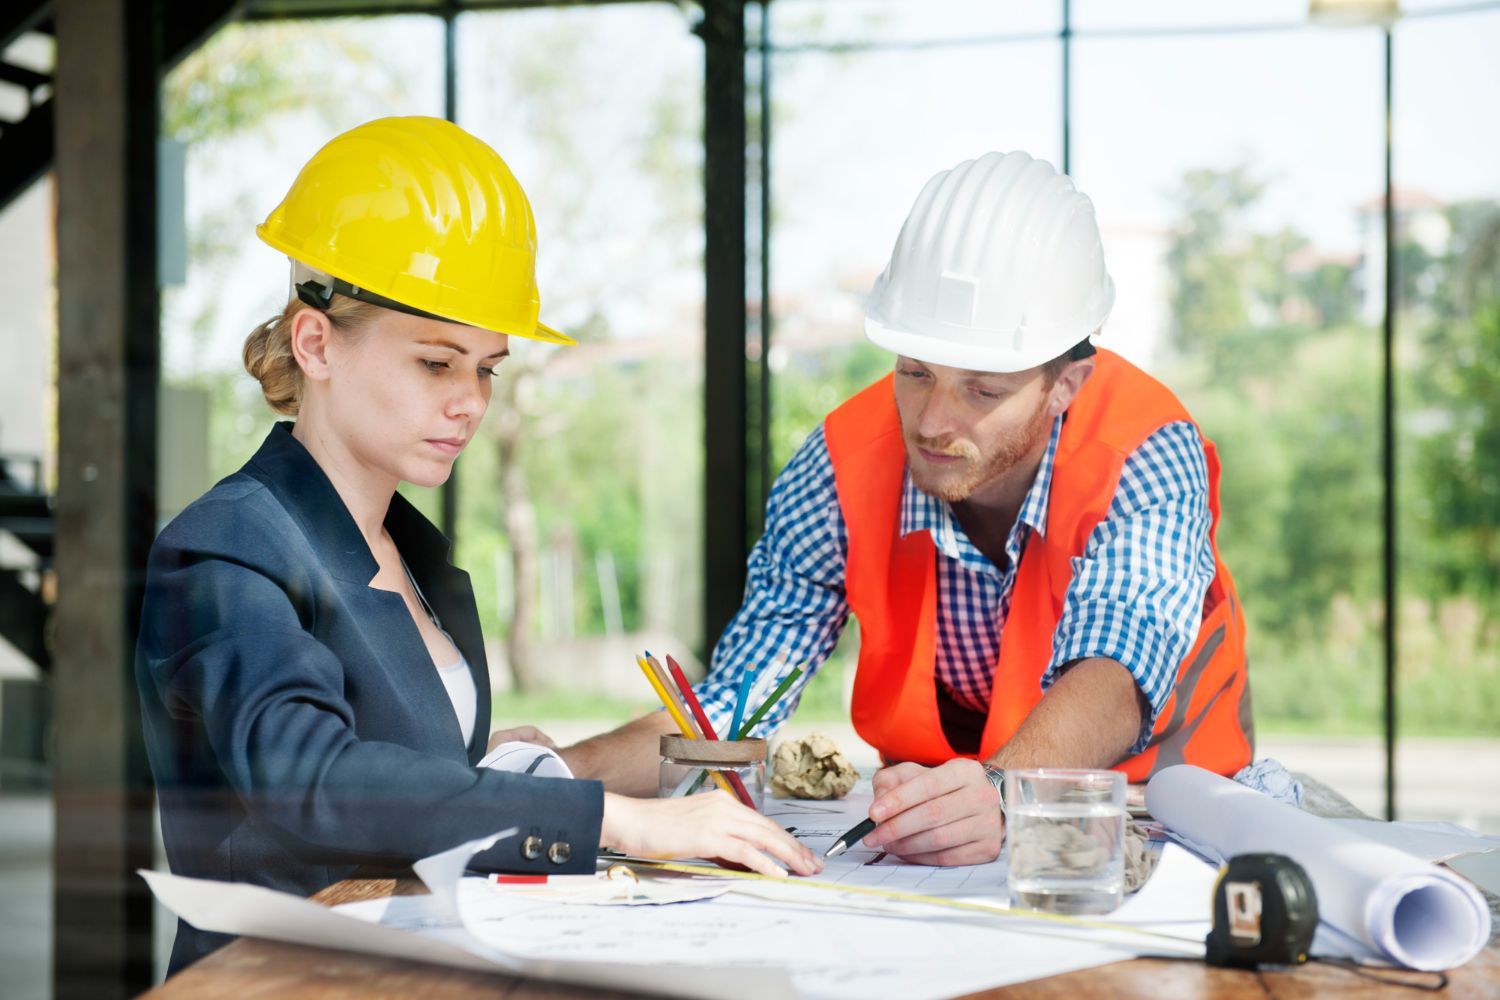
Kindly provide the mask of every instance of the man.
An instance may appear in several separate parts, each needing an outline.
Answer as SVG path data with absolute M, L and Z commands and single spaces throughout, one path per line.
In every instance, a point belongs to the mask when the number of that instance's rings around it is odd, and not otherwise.
M 810 435 L 778 479 L 768 505 L 765 533 L 751 555 L 745 603 L 716 646 L 713 671 L 697 690 L 722 732 L 743 674 L 782 654 L 816 668 L 831 652 L 851 611 L 862 626 L 852 705 L 854 727 L 890 764 L 875 776 L 871 817 L 879 824 L 864 842 L 917 863 L 948 865 L 992 861 L 1002 845 L 1001 778 L 1006 767 L 1118 767 L 1137 782 L 1167 764 L 1189 762 L 1231 775 L 1251 759 L 1252 742 L 1243 621 L 1233 583 L 1215 548 L 1219 468 L 1215 451 L 1168 389 L 1121 358 L 1091 345 L 1115 298 L 1090 201 L 1049 164 L 1018 152 L 988 154 L 936 175 L 921 192 L 871 297 L 865 325 L 869 339 L 897 354 L 894 372 L 842 404 Z M 654 783 L 654 737 L 672 728 L 659 712 L 564 752 L 577 773 L 646 795 Z M 796 703 L 788 696 L 771 715 L 768 729 L 780 724 Z

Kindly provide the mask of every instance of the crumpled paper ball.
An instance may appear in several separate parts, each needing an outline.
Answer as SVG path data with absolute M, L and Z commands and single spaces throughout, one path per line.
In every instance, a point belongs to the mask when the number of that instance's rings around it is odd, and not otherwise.
M 776 750 L 773 759 L 772 791 L 776 798 L 831 799 L 843 798 L 852 789 L 858 778 L 857 769 L 840 753 L 832 740 L 824 734 L 814 733 L 805 738 L 785 740 Z

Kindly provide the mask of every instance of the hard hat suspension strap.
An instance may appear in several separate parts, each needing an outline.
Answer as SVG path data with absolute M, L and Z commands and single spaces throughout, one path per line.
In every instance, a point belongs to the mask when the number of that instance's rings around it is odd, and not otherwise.
M 1087 338 L 1075 345 L 1066 352 L 1066 356 L 1069 361 L 1076 361 L 1085 359 L 1096 354 L 1097 350 L 1092 341 Z
M 333 277 L 327 285 L 311 280 L 296 284 L 295 289 L 299 299 L 308 305 L 321 310 L 326 310 L 330 307 L 333 295 L 338 294 L 373 305 L 419 317 L 451 322 L 445 317 L 412 307 Z

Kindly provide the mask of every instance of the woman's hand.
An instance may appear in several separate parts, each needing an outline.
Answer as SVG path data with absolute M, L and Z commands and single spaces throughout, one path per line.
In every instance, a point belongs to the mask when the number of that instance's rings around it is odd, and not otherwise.
M 486 749 L 487 753 L 492 751 L 502 743 L 516 741 L 541 745 L 556 752 L 558 748 L 551 738 L 541 731 L 532 726 L 527 725 L 495 731 L 490 735 Z
M 771 859 L 776 858 L 798 874 L 813 875 L 823 869 L 822 861 L 770 819 L 744 806 L 721 790 L 667 799 L 637 799 L 606 792 L 600 845 L 636 857 L 669 859 L 698 857 L 722 859 L 764 875 L 785 876 L 788 872 Z

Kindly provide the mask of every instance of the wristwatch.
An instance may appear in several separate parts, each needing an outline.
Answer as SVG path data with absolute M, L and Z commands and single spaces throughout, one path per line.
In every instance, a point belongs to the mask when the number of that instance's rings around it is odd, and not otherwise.
M 1003 812 L 1005 808 L 1004 793 L 1005 769 L 986 764 L 983 768 L 984 776 L 995 788 L 1000 799 L 1000 807 Z

